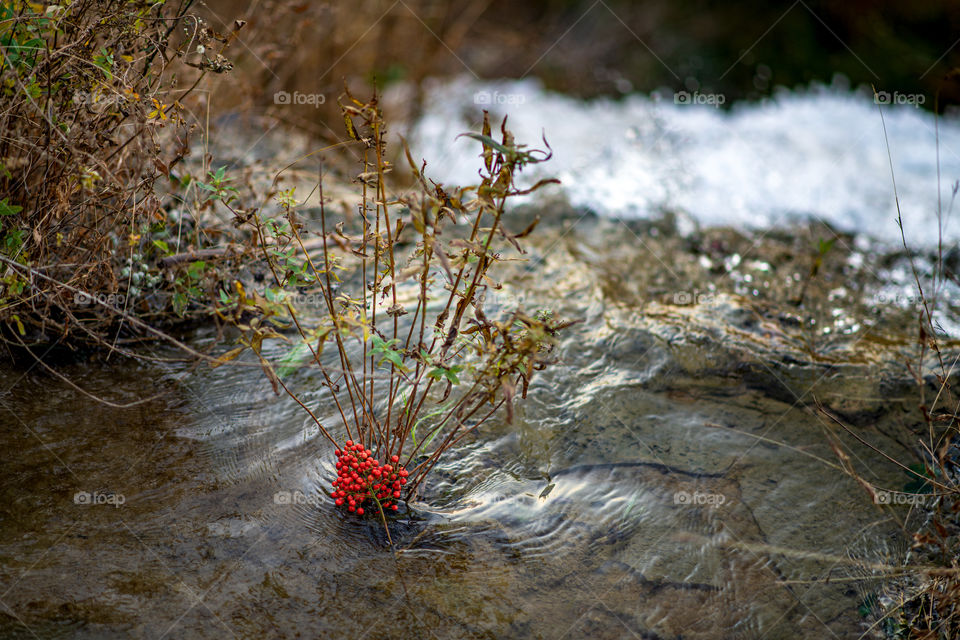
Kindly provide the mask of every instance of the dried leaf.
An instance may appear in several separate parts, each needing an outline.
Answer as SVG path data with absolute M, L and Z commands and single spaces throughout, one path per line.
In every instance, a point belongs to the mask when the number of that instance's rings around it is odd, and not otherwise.
M 484 145 L 484 150 L 482 156 L 484 160 L 485 167 L 488 172 L 492 171 L 493 155 L 492 149 L 488 148 Z M 482 111 L 484 115 L 482 129 L 482 135 L 483 135 L 489 138 L 491 135 L 491 129 L 489 121 L 489 112 L 486 110 Z
M 210 369 L 216 368 L 228 362 L 233 360 L 241 354 L 245 350 L 246 346 L 240 346 L 230 350 L 219 357 L 214 361 L 210 363 Z
M 362 141 L 356 130 L 353 123 L 352 119 L 349 114 L 344 111 L 343 116 L 345 124 L 346 129 L 348 134 L 352 139 L 358 141 Z
M 544 179 L 540 180 L 530 188 L 524 190 L 516 191 L 511 192 L 512 195 L 525 195 L 533 192 L 537 190 L 543 186 L 547 184 L 561 184 L 559 179 L 552 178 L 550 179 Z
M 414 263 L 396 273 L 396 281 L 402 281 L 420 273 L 423 269 L 423 264 L 418 263 Z
M 280 395 L 279 383 L 279 379 L 269 362 L 261 356 L 260 359 L 262 368 L 269 380 L 276 395 Z
M 440 260 L 441 264 L 446 272 L 449 280 L 451 283 L 455 281 L 449 260 L 439 244 L 434 244 L 433 250 Z
M 515 238 L 523 238 L 529 235 L 536 227 L 541 219 L 539 215 L 538 215 L 531 224 L 530 224 L 522 231 L 514 235 Z

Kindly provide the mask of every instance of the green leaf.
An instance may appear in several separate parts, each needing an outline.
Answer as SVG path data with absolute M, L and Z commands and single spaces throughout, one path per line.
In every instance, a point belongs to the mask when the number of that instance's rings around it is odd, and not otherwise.
M 400 370 L 404 370 L 402 359 L 402 355 L 394 349 L 394 345 L 400 343 L 400 339 L 393 339 L 388 342 L 383 341 L 379 336 L 375 335 L 372 338 L 373 347 L 371 349 L 371 353 L 380 356 L 377 366 L 381 365 L 385 360 L 390 362 Z
M 279 361 L 280 366 L 276 370 L 277 375 L 281 378 L 285 377 L 296 369 L 299 364 L 310 354 L 310 345 L 305 342 L 301 342 L 295 346 L 285 355 Z
M 187 306 L 187 298 L 185 294 L 178 292 L 173 295 L 172 300 L 173 309 L 176 314 L 181 317 L 183 316 Z
M 517 150 L 509 148 L 497 142 L 489 136 L 475 133 L 466 133 L 461 135 L 475 139 L 481 142 L 484 146 L 488 146 L 504 154 L 512 154 L 517 152 Z
M 93 61 L 96 66 L 100 68 L 108 79 L 112 79 L 112 71 L 114 64 L 114 58 L 113 54 L 108 52 L 105 48 L 101 48 L 100 54 L 93 56 Z
M 395 351 L 388 351 L 384 353 L 384 357 L 380 362 L 382 363 L 384 359 L 389 361 L 397 367 L 397 368 L 402 369 L 403 365 L 401 356 Z
M 204 272 L 206 268 L 206 264 L 203 260 L 199 260 L 191 263 L 188 267 L 187 271 L 190 278 L 194 280 L 198 280 L 202 277 Z
M 418 419 L 410 431 L 414 446 L 417 447 L 417 435 L 416 437 L 417 428 L 427 420 L 438 415 L 446 413 L 453 405 L 456 400 L 450 400 L 445 404 L 436 408 L 434 411 L 429 412 Z M 435 429 L 421 447 L 427 447 L 440 431 Z
M 23 244 L 23 239 L 26 234 L 25 229 L 12 229 L 6 233 L 3 239 L 3 245 L 9 254 L 14 254 L 20 249 Z
M 283 297 L 283 290 L 276 287 L 266 287 L 264 291 L 264 296 L 269 302 L 276 303 L 282 302 Z
M 459 380 L 456 374 L 463 369 L 463 365 L 456 365 L 446 368 L 437 366 L 426 375 L 435 380 L 439 380 L 443 378 L 455 385 L 459 385 Z
M 42 95 L 43 91 L 40 85 L 35 82 L 28 85 L 24 88 L 26 92 L 32 99 L 37 100 Z
M 4 198 L 3 200 L 0 200 L 0 216 L 14 215 L 22 211 L 23 207 L 17 205 L 13 205 L 8 202 L 8 198 Z

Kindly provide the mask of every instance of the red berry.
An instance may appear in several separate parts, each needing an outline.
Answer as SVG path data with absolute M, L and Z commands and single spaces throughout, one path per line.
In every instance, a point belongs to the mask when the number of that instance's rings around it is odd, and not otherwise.
M 401 492 L 399 491 L 394 491 L 393 494 L 394 498 L 399 498 L 401 494 Z
M 396 505 L 392 505 L 391 509 L 394 511 L 396 511 L 398 510 L 398 506 Z
M 346 443 L 347 447 L 352 447 L 353 445 L 353 441 L 351 440 L 347 440 Z
M 356 512 L 358 515 L 363 515 L 364 511 L 363 508 L 358 508 L 357 507 Z
M 344 502 L 342 498 L 338 498 L 334 501 L 337 506 L 341 506 L 343 503 Z
M 395 463 L 398 463 L 399 461 L 399 456 L 395 455 L 391 456 L 391 461 Z

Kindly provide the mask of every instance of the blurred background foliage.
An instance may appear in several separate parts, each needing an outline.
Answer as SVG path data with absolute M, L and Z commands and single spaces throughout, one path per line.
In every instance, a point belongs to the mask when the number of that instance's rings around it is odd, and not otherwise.
M 395 82 L 465 74 L 485 78 L 539 77 L 549 88 L 580 97 L 611 96 L 662 89 L 724 93 L 727 106 L 740 99 L 761 99 L 781 87 L 806 86 L 813 82 L 832 83 L 839 75 L 854 88 L 924 94 L 928 110 L 960 103 L 960 81 L 948 73 L 960 65 L 960 3 L 947 0 L 882 1 L 862 0 L 729 1 L 703 0 L 541 0 L 518 3 L 507 0 L 362 0 L 358 2 L 305 2 L 297 0 L 213 0 L 205 6 L 213 28 L 225 29 L 237 17 L 249 21 L 241 41 L 228 52 L 238 71 L 218 79 L 213 90 L 219 109 L 273 108 L 275 91 L 319 93 L 327 97 L 325 105 L 285 109 L 278 116 L 323 133 L 339 115 L 335 103 L 346 79 L 358 92 L 375 78 L 380 88 Z

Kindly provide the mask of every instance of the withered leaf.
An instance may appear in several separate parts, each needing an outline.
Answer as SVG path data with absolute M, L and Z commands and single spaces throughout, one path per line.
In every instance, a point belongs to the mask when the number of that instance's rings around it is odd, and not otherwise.
M 240 346 L 230 350 L 217 358 L 209 364 L 211 369 L 216 368 L 236 358 L 243 352 L 246 347 L 244 346 Z
M 279 384 L 279 379 L 272 366 L 266 359 L 261 356 L 260 359 L 262 368 L 272 386 L 273 390 L 276 395 L 280 395 Z
M 438 244 L 433 247 L 434 252 L 440 260 L 443 267 L 446 272 L 450 282 L 454 282 L 454 278 L 450 264 L 449 258 L 447 257 L 445 253 L 442 249 L 439 244 Z

